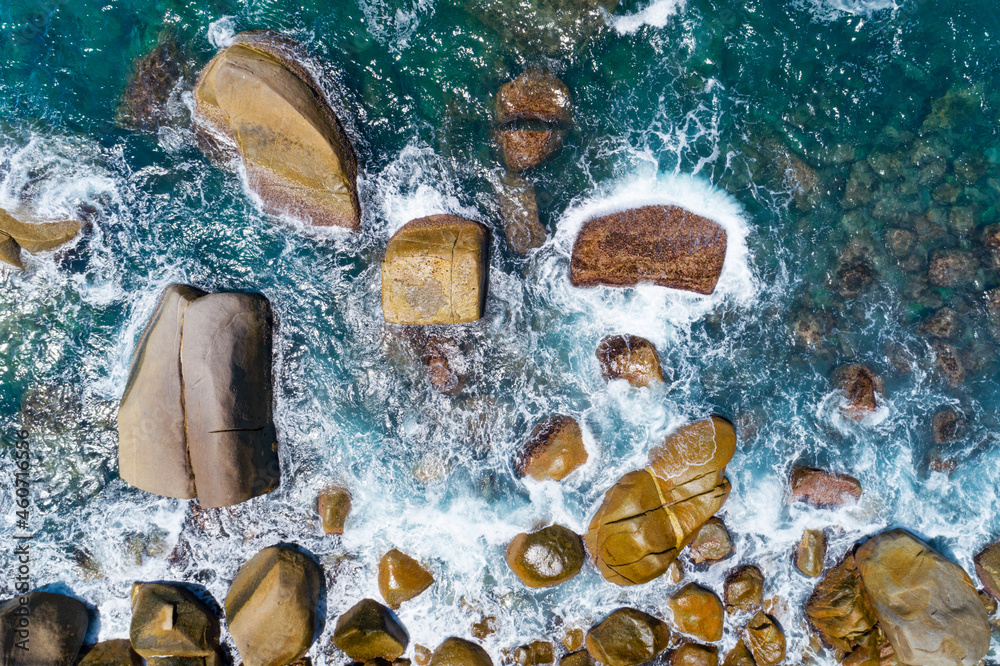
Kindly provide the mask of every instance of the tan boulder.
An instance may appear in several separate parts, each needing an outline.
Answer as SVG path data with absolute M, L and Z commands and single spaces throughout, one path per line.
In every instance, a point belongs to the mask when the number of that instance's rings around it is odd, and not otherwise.
M 321 491 L 318 497 L 318 510 L 325 534 L 343 534 L 346 521 L 351 509 L 352 501 L 350 492 L 345 488 L 338 486 L 330 486 Z
M 760 608 L 763 602 L 763 594 L 764 578 L 762 573 L 758 567 L 753 565 L 744 565 L 733 570 L 727 575 L 724 586 L 724 598 L 727 611 L 731 613 L 738 612 L 755 612 Z
M 972 666 L 978 664 L 990 648 L 990 620 L 967 573 L 926 544 L 903 530 L 896 529 L 877 534 L 859 547 L 855 556 L 866 599 L 901 663 L 907 666 Z
M 512 654 L 514 662 L 522 666 L 540 666 L 543 664 L 550 664 L 555 661 L 553 643 L 546 641 L 534 641 L 532 642 L 515 648 Z
M 596 352 L 604 377 L 610 380 L 624 379 L 634 386 L 641 387 L 663 382 L 663 374 L 654 344 L 644 338 L 632 335 L 614 335 L 603 338 L 599 344 Z
M 482 647 L 470 641 L 454 637 L 445 640 L 432 654 L 430 660 L 430 666 L 494 666 L 488 654 Z
M 404 653 L 409 639 L 406 631 L 391 610 L 371 599 L 364 599 L 341 615 L 337 621 L 333 637 L 333 643 L 355 661 L 364 662 L 379 658 L 392 661 L 398 658 Z
M 668 602 L 673 614 L 673 622 L 679 631 L 702 641 L 713 642 L 722 639 L 724 612 L 722 603 L 712 591 L 694 583 L 689 583 L 671 595 Z
M 649 467 L 626 474 L 606 494 L 603 502 L 591 522 L 586 538 L 587 546 L 599 570 L 606 579 L 621 585 L 646 583 L 664 573 L 701 526 L 721 507 L 729 493 L 730 484 L 723 474 L 735 451 L 736 437 L 732 424 L 721 417 L 714 416 L 682 427 L 668 436 L 663 444 L 651 450 Z
M 506 561 L 511 569 L 525 585 L 534 588 L 558 585 L 576 576 L 581 569 L 586 556 L 582 540 L 579 535 L 560 525 L 552 525 L 530 533 L 519 533 L 510 543 L 506 551 Z
M 728 531 L 723 520 L 717 517 L 713 517 L 700 527 L 687 547 L 688 554 L 695 563 L 714 563 L 728 558 L 733 553 L 733 545 Z
M 685 642 L 676 648 L 671 654 L 669 662 L 669 666 L 718 666 L 719 662 L 718 651 L 718 647 Z
M 43 252 L 53 250 L 71 241 L 80 233 L 82 226 L 80 222 L 71 220 L 50 222 L 28 222 L 17 219 L 4 210 L 0 208 L 0 232 L 14 240 L 20 248 L 30 253 Z
M 974 565 L 977 576 L 986 590 L 996 599 L 1000 599 L 1000 541 L 989 545 L 974 556 Z
M 295 44 L 275 33 L 256 31 L 238 34 L 232 44 L 212 59 L 201 73 L 194 89 L 195 125 L 205 143 L 213 148 L 238 152 L 243 161 L 250 187 L 262 200 L 267 211 L 276 214 L 289 214 L 319 226 L 340 226 L 355 230 L 360 224 L 360 205 L 357 190 L 357 161 L 352 146 L 341 124 L 325 100 L 320 86 L 309 72 L 293 56 Z
M 23 269 L 24 265 L 21 256 L 21 248 L 11 236 L 3 232 L 0 232 L 0 261 L 6 263 L 19 269 Z
M 398 608 L 400 604 L 417 596 L 427 589 L 434 581 L 433 575 L 416 560 L 396 549 L 392 549 L 380 558 L 378 570 L 378 584 L 380 592 L 388 605 L 392 608 Z
M 786 640 L 783 632 L 773 618 L 762 612 L 758 611 L 749 622 L 744 632 L 743 640 L 752 655 L 756 666 L 773 666 L 782 662 L 786 655 Z
M 797 569 L 805 575 L 811 577 L 818 577 L 822 572 L 825 558 L 827 543 L 826 535 L 823 530 L 807 529 L 800 540 L 795 553 L 795 564 Z
M 137 583 L 132 586 L 131 596 L 132 612 L 130 631 L 130 639 L 133 649 L 144 658 L 160 656 L 185 657 L 208 657 L 216 653 L 219 639 L 219 621 L 209 607 L 180 585 L 159 583 Z
M 418 325 L 466 323 L 480 319 L 485 294 L 488 265 L 488 231 L 482 224 L 450 215 L 435 215 L 408 222 L 390 238 L 382 265 L 382 302 L 384 319 L 389 323 Z
M 572 122 L 572 100 L 568 87 L 548 70 L 534 68 L 527 70 L 514 79 L 502 85 L 498 91 L 494 105 L 494 114 L 496 122 L 500 125 L 519 120 L 532 120 L 548 123 L 565 125 Z
M 543 420 L 535 426 L 517 461 L 518 473 L 540 481 L 548 479 L 561 480 L 587 461 L 588 455 L 583 443 L 581 427 L 573 417 L 561 415 L 554 415 Z
M 840 410 L 848 418 L 859 420 L 871 413 L 875 412 L 880 402 L 879 395 L 884 393 L 884 385 L 881 379 L 868 368 L 859 364 L 848 364 L 837 368 L 831 377 L 835 388 L 842 391 L 845 395 L 847 402 Z
M 640 283 L 647 283 L 704 294 L 713 293 L 723 268 L 727 244 L 727 232 L 717 223 L 675 206 L 648 206 L 616 213 L 588 221 L 581 228 L 573 247 L 570 268 L 570 281 L 575 286 L 584 287 L 600 285 L 615 286 L 633 286 Z
M 737 644 L 727 655 L 722 666 L 757 666 L 749 650 L 741 639 Z
M 34 591 L 16 597 L 0 605 L 0 655 L 3 666 L 73 666 L 82 647 L 90 621 L 87 607 L 79 600 L 65 595 L 39 591 Z
M 597 663 L 587 650 L 583 649 L 568 653 L 559 660 L 559 666 L 597 666 Z
M 607 666 L 636 666 L 652 659 L 667 647 L 670 636 L 669 629 L 663 621 L 639 610 L 628 608 L 621 608 L 611 613 L 603 620 L 588 631 L 586 638 L 586 650 L 598 662 Z
M 805 604 L 805 613 L 807 618 L 826 643 L 844 652 L 850 652 L 865 639 L 875 626 L 876 620 L 863 597 L 861 580 L 858 575 L 854 554 L 848 554 L 840 563 L 828 570 L 826 574 L 816 585 L 812 594 Z
M 835 473 L 817 469 L 805 468 L 796 468 L 791 473 L 789 502 L 803 502 L 818 508 L 835 508 L 854 503 L 859 500 L 862 494 L 862 488 L 860 482 L 855 478 L 846 474 Z
M 79 663 L 78 666 L 143 666 L 143 659 L 133 650 L 129 639 L 114 639 L 101 642 L 94 646 Z
M 244 666 L 273 666 L 289 664 L 302 657 L 312 644 L 317 622 L 319 597 L 322 584 L 322 573 L 317 563 L 307 555 L 289 547 L 275 546 L 263 549 L 241 567 L 230 585 L 225 601 L 225 612 L 229 630 L 243 660 Z

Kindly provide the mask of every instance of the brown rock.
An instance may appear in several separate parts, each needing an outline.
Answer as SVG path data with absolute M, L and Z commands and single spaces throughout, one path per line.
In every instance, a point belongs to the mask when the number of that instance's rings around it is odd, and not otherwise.
M 533 120 L 553 124 L 565 125 L 572 122 L 572 100 L 568 89 L 564 83 L 547 70 L 537 69 L 528 69 L 516 78 L 502 85 L 498 91 L 494 107 L 494 114 L 497 123 L 502 125 L 517 120 Z
M 993 616 L 1000 606 L 998 603 L 996 598 L 990 593 L 983 589 L 978 590 L 978 595 L 989 616 Z
M 714 646 L 708 646 L 685 642 L 680 645 L 672 652 L 669 662 L 669 666 L 718 666 L 719 661 L 718 656 L 718 648 Z
M 0 654 L 4 666 L 73 666 L 83 644 L 90 620 L 86 606 L 77 599 L 56 593 L 33 591 L 22 596 L 18 596 L 0 605 Z
M 646 206 L 587 221 L 580 230 L 573 247 L 570 268 L 570 281 L 575 286 L 584 287 L 600 285 L 617 286 L 631 286 L 644 282 L 705 294 L 713 293 L 722 270 L 726 253 L 727 235 L 724 229 L 716 223 L 675 206 Z
M 989 545 L 974 556 L 974 563 L 976 574 L 986 590 L 996 598 L 1000 600 L 1000 541 Z
M 819 508 L 834 508 L 857 502 L 863 493 L 859 480 L 849 475 L 808 468 L 796 468 L 791 473 L 789 502 L 803 502 Z
M 847 653 L 854 649 L 875 626 L 875 619 L 863 597 L 861 581 L 858 575 L 854 556 L 850 554 L 838 564 L 829 570 L 816 586 L 805 606 L 805 612 L 809 621 L 827 643 Z
M 426 337 L 423 344 L 422 361 L 427 371 L 428 378 L 434 389 L 441 393 L 454 396 L 460 392 L 465 382 L 465 360 L 459 344 L 453 340 L 443 336 L 431 335 Z
M 506 560 L 511 569 L 525 585 L 534 588 L 552 586 L 565 582 L 578 574 L 586 557 L 582 540 L 577 534 L 560 525 L 552 525 L 531 533 L 519 533 L 510 543 L 506 551 Z
M 561 642 L 568 652 L 573 652 L 583 647 L 585 634 L 583 630 L 579 628 L 573 628 L 566 631 Z
M 722 603 L 712 591 L 694 583 L 690 583 L 671 595 L 669 603 L 673 616 L 673 622 L 679 631 L 702 641 L 711 642 L 720 640 L 722 636 L 724 612 Z
M 954 346 L 942 343 L 937 343 L 933 347 L 935 366 L 936 372 L 953 387 L 959 386 L 964 382 L 965 376 L 965 367 L 958 351 Z
M 586 650 L 598 662 L 607 666 L 635 666 L 650 660 L 666 648 L 670 637 L 669 627 L 663 621 L 648 614 L 631 608 L 620 608 L 610 614 L 603 620 L 588 631 L 586 638 Z
M 933 337 L 939 339 L 946 340 L 954 338 L 961 330 L 962 326 L 960 317 L 956 311 L 947 307 L 943 307 L 938 310 L 926 321 L 918 328 L 919 332 Z
M 733 545 L 727 529 L 723 521 L 717 517 L 712 517 L 697 531 L 687 547 L 687 551 L 694 562 L 699 563 L 707 562 L 714 563 L 728 558 L 733 553 Z
M 756 666 L 751 654 L 742 640 L 737 643 L 737 644 L 727 655 L 722 666 Z
M 416 560 L 396 549 L 392 549 L 380 559 L 378 573 L 378 583 L 380 592 L 388 605 L 392 608 L 398 608 L 400 604 L 417 596 L 427 589 L 434 581 L 433 575 Z
M 365 662 L 378 658 L 393 661 L 403 654 L 408 643 L 408 634 L 391 610 L 371 599 L 364 599 L 341 615 L 337 621 L 332 640 L 335 645 L 355 661 Z
M 903 258 L 909 255 L 915 246 L 916 242 L 915 234 L 911 231 L 906 229 L 894 228 L 886 232 L 886 244 L 891 254 L 897 258 Z
M 159 656 L 190 657 L 208 657 L 216 654 L 219 638 L 219 622 L 209 607 L 180 585 L 157 583 L 137 583 L 132 586 L 131 596 L 132 610 L 130 638 L 133 649 L 144 658 Z
M 492 661 L 486 651 L 478 645 L 463 639 L 453 637 L 445 640 L 434 652 L 431 657 L 430 666 L 492 666 Z
M 838 268 L 835 277 L 837 289 L 841 296 L 848 299 L 858 297 L 874 284 L 878 276 L 877 272 L 869 260 L 863 257 L 857 257 L 842 262 Z
M 604 375 L 608 380 L 623 379 L 638 387 L 646 386 L 663 381 L 663 374 L 655 347 L 651 342 L 642 337 L 631 335 L 614 335 L 603 338 L 596 351 Z
M 827 542 L 824 530 L 806 529 L 796 549 L 795 564 L 799 571 L 810 577 L 818 577 L 822 572 L 825 558 Z
M 928 279 L 933 285 L 941 287 L 957 287 L 968 286 L 974 281 L 979 267 L 978 262 L 974 255 L 970 252 L 962 250 L 951 250 L 936 253 L 931 257 L 928 275 Z
M 519 172 L 536 167 L 559 152 L 562 147 L 566 131 L 557 129 L 504 129 L 497 131 L 496 136 L 506 167 L 514 172 Z
M 735 451 L 736 437 L 732 424 L 721 417 L 715 416 L 679 428 L 650 453 L 650 466 L 625 475 L 606 494 L 603 502 L 591 522 L 586 538 L 588 548 L 598 569 L 607 580 L 622 585 L 645 583 L 663 574 L 695 533 L 722 505 L 729 493 L 730 485 L 724 474 L 725 468 Z
M 420 666 L 427 666 L 429 663 L 433 652 L 428 648 L 419 644 L 414 644 L 414 652 L 415 662 Z
M 24 266 L 21 257 L 21 248 L 11 236 L 3 232 L 0 232 L 0 261 L 23 270 Z
M 535 641 L 517 648 L 513 652 L 514 661 L 521 666 L 539 666 L 543 664 L 550 664 L 555 661 L 553 645 L 551 642 L 543 641 Z
M 744 633 L 743 640 L 752 655 L 756 666 L 771 666 L 781 663 L 786 655 L 786 642 L 784 634 L 775 621 L 769 616 L 762 612 L 758 612 L 749 622 Z
M 680 561 L 675 559 L 668 567 L 666 574 L 669 580 L 673 583 L 678 583 L 683 580 L 684 574 L 683 566 Z
M 233 43 L 209 62 L 199 77 L 194 90 L 196 128 L 205 144 L 221 152 L 237 152 L 243 160 L 251 189 L 263 200 L 265 209 L 273 214 L 290 214 L 315 225 L 357 229 L 360 224 L 360 203 L 357 192 L 357 159 L 343 127 L 326 102 L 320 86 L 305 67 L 291 57 L 296 46 L 276 33 L 257 31 L 237 34 Z
M 384 319 L 389 323 L 418 325 L 466 323 L 480 319 L 486 290 L 488 231 L 482 224 L 449 215 L 433 215 L 408 222 L 390 238 L 382 265 L 382 302 Z
M 114 639 L 101 642 L 94 646 L 79 663 L 78 666 L 143 666 L 143 659 L 133 650 L 129 639 Z
M 565 655 L 560 659 L 559 666 L 597 666 L 597 663 L 591 655 L 585 650 L 578 650 Z
M 846 393 L 847 403 L 840 409 L 846 417 L 858 420 L 877 409 L 879 402 L 877 394 L 885 392 L 882 380 L 865 366 L 858 364 L 850 364 L 838 367 L 832 376 L 834 387 Z
M 517 176 L 507 175 L 498 191 L 501 218 L 503 222 L 506 238 L 509 246 L 520 255 L 525 255 L 532 249 L 541 247 L 547 238 L 547 231 L 540 221 L 535 188 L 534 185 Z
M 319 600 L 322 583 L 322 573 L 317 563 L 307 555 L 289 547 L 273 546 L 260 551 L 239 569 L 228 590 L 225 601 L 225 611 L 228 627 L 245 666 L 271 666 L 277 664 L 289 664 L 302 657 L 312 644 L 317 621 Z
M 924 543 L 903 530 L 889 530 L 873 537 L 859 547 L 856 553 L 857 570 L 863 583 L 865 597 L 901 664 L 926 666 L 976 666 L 987 653 L 990 642 L 990 626 L 988 617 L 969 576 L 961 569 Z
M 496 616 L 487 616 L 483 615 L 480 620 L 472 625 L 471 632 L 474 637 L 481 640 L 486 638 L 496 632 Z
M 724 588 L 724 597 L 727 611 L 731 613 L 738 612 L 754 612 L 759 609 L 763 601 L 763 592 L 764 578 L 759 568 L 753 565 L 744 565 L 733 570 L 726 577 Z
M 189 72 L 180 54 L 175 35 L 170 32 L 161 36 L 157 44 L 145 56 L 133 62 L 133 73 L 125 89 L 117 114 L 117 120 L 125 126 L 147 131 L 155 131 L 158 126 L 167 122 L 169 118 L 167 107 L 168 99 L 182 77 L 189 78 Z
M 343 534 L 346 521 L 351 509 L 352 501 L 350 492 L 345 488 L 337 486 L 331 486 L 321 491 L 318 497 L 318 510 L 325 534 Z
M 561 415 L 554 415 L 545 419 L 535 426 L 517 461 L 518 474 L 540 481 L 548 479 L 561 480 L 587 461 L 588 455 L 583 443 L 581 427 L 573 417 Z
M 13 239 L 20 248 L 30 253 L 44 252 L 53 250 L 69 242 L 80 233 L 82 226 L 80 222 L 74 221 L 60 221 L 43 223 L 29 222 L 16 219 L 5 211 L 0 208 L 0 231 Z
M 943 445 L 955 442 L 963 438 L 967 432 L 968 424 L 965 418 L 961 413 L 951 407 L 942 409 L 935 413 L 932 422 L 933 442 L 938 445 Z

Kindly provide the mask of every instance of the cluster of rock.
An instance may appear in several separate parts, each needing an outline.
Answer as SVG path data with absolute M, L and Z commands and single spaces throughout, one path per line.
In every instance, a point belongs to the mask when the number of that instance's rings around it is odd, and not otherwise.
M 19 220 L 0 208 L 0 261 L 23 270 L 22 251 L 33 253 L 51 251 L 73 240 L 79 233 L 82 227 L 81 223 L 73 220 L 39 223 Z
M 189 499 L 197 497 L 203 507 L 230 506 L 269 492 L 278 486 L 280 473 L 272 411 L 272 316 L 269 301 L 259 293 L 208 293 L 187 285 L 172 285 L 166 288 L 134 352 L 129 378 L 118 412 L 119 476 L 132 486 L 163 496 Z

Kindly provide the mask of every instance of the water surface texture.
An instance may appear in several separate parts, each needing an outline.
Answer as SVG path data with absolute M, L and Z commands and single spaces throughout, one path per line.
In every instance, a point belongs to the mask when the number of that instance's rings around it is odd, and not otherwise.
M 796 572 L 790 556 L 805 527 L 830 529 L 829 566 L 858 539 L 896 524 L 914 530 L 971 572 L 973 554 L 1000 534 L 997 355 L 1000 320 L 991 317 L 987 292 L 1000 284 L 1000 257 L 987 232 L 1000 218 L 1000 15 L 988 0 L 624 0 L 610 13 L 585 0 L 561 3 L 585 18 L 554 17 L 543 0 L 107 0 L 8 0 L 0 5 L 0 208 L 85 220 L 88 228 L 70 248 L 26 257 L 26 272 L 0 268 L 0 416 L 5 437 L 25 427 L 33 443 L 33 586 L 73 592 L 100 612 L 91 639 L 127 636 L 130 586 L 134 580 L 176 580 L 201 585 L 220 603 L 239 565 L 264 546 L 291 541 L 316 554 L 327 575 L 326 626 L 310 652 L 315 664 L 342 664 L 347 658 L 329 644 L 336 616 L 364 597 L 377 598 L 377 558 L 394 546 L 431 565 L 437 583 L 398 612 L 414 643 L 432 647 L 492 615 L 496 631 L 481 641 L 493 657 L 532 639 L 558 640 L 567 628 L 587 627 L 618 606 L 631 605 L 668 618 L 669 580 L 626 589 L 606 583 L 592 567 L 555 589 L 529 590 L 510 573 L 502 554 L 514 534 L 555 521 L 583 533 L 607 488 L 675 427 L 717 411 L 735 422 L 742 438 L 728 473 L 734 490 L 721 512 L 737 547 L 731 559 L 686 574 L 721 594 L 724 574 L 739 563 L 757 563 L 765 574 L 771 610 L 787 631 L 791 664 L 810 648 L 801 606 L 815 582 Z M 282 469 L 281 488 L 233 509 L 205 510 L 130 488 L 118 476 L 115 413 L 126 382 L 131 352 L 165 285 L 184 281 L 208 290 L 256 290 L 269 297 L 276 315 L 275 413 Z M 221 169 L 201 155 L 189 127 L 190 86 L 198 70 L 237 32 L 267 27 L 299 41 L 360 154 L 363 231 L 353 236 L 267 216 L 239 174 Z M 414 217 L 439 211 L 481 220 L 493 229 L 488 299 L 483 320 L 456 328 L 469 378 L 457 398 L 435 393 L 406 338 L 381 317 L 379 262 L 390 233 Z M 715 218 L 729 230 L 730 254 L 717 293 L 704 298 L 657 288 L 579 290 L 567 282 L 574 231 L 591 216 L 650 202 L 674 202 Z M 531 65 L 551 68 L 573 91 L 575 121 L 560 155 L 534 172 L 548 243 L 523 259 L 506 248 L 495 192 L 504 172 L 491 141 L 490 107 L 496 88 Z M 147 134 L 124 129 L 117 120 L 117 105 L 137 59 L 169 36 L 188 70 L 169 101 L 170 121 Z M 591 460 L 560 485 L 515 478 L 512 457 L 537 420 L 559 411 L 582 423 Z M 641 334 L 656 343 L 669 382 L 639 390 L 603 379 L 594 353 L 600 338 L 613 333 Z M 820 466 L 858 476 L 866 490 L 859 504 L 834 511 L 784 503 L 787 475 L 794 465 Z M 865 363 L 885 380 L 883 408 L 859 423 L 843 419 L 829 373 L 846 361 Z M 343 536 L 323 536 L 314 507 L 318 490 L 334 482 L 349 487 L 355 506 Z M 957 287 L 938 287 L 927 275 L 936 255 L 959 249 L 976 261 Z M 0 522 L 6 545 L 15 531 L 14 467 L 6 463 L 0 478 Z M 944 407 L 959 411 L 968 424 L 955 442 L 934 443 L 931 418 Z M 950 339 L 935 338 L 923 323 L 945 305 L 955 310 L 962 326 Z M 735 644 L 742 619 L 729 617 L 722 648 Z M 3 548 L 0 569 L 12 572 L 15 556 Z M 0 597 L 14 594 L 10 577 L 0 580 Z

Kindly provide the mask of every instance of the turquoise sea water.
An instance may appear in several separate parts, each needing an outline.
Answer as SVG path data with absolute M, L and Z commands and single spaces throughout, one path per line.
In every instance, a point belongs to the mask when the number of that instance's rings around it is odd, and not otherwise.
M 608 584 L 592 569 L 554 590 L 528 591 L 508 571 L 502 553 L 514 534 L 554 520 L 582 533 L 606 489 L 675 426 L 716 411 L 735 420 L 743 437 L 729 471 L 734 491 L 721 513 L 737 544 L 732 559 L 687 574 L 720 593 L 726 571 L 743 562 L 761 566 L 794 663 L 810 644 L 800 607 L 814 584 L 796 572 L 789 557 L 805 527 L 830 528 L 830 565 L 857 539 L 893 524 L 912 528 L 972 572 L 972 555 L 999 536 L 997 338 L 984 293 L 1000 285 L 999 262 L 982 236 L 1000 217 L 1000 16 L 990 1 L 853 0 L 625 0 L 612 11 L 574 21 L 585 2 L 564 2 L 555 26 L 543 0 L 350 0 L 323 2 L 9 0 L 0 7 L 0 208 L 87 220 L 87 231 L 69 249 L 29 257 L 25 273 L 0 268 L 0 415 L 5 436 L 26 427 L 34 449 L 34 584 L 71 591 L 99 611 L 92 639 L 126 636 L 133 580 L 178 580 L 201 585 L 220 602 L 239 564 L 265 545 L 294 541 L 315 554 L 327 571 L 327 622 L 311 653 L 316 664 L 344 663 L 329 641 L 335 617 L 365 596 L 378 598 L 375 575 L 378 556 L 394 546 L 431 564 L 438 583 L 398 612 L 414 643 L 435 647 L 447 635 L 470 636 L 472 623 L 495 615 L 497 631 L 481 641 L 494 657 L 531 639 L 558 639 L 566 627 L 586 627 L 624 603 L 668 617 L 666 580 L 626 590 Z M 275 411 L 283 466 L 281 488 L 233 510 L 193 511 L 188 502 L 153 498 L 118 479 L 115 420 L 132 350 L 163 286 L 180 280 L 211 290 L 256 289 L 269 297 L 277 317 Z M 277 29 L 300 42 L 360 153 L 364 231 L 354 237 L 264 215 L 240 178 L 203 158 L 187 126 L 190 80 L 235 31 Z M 411 218 L 447 211 L 484 221 L 494 230 L 486 317 L 459 330 L 470 380 L 455 399 L 435 393 L 399 333 L 381 321 L 378 264 L 389 234 Z M 653 201 L 677 202 L 714 217 L 729 228 L 731 251 L 718 293 L 705 299 L 657 289 L 579 291 L 568 285 L 568 255 L 576 227 L 592 214 Z M 561 153 L 534 173 L 550 242 L 525 259 L 505 247 L 494 190 L 503 172 L 491 144 L 489 107 L 497 87 L 529 66 L 550 67 L 574 95 L 574 124 Z M 116 109 L 134 63 L 169 32 L 189 69 L 168 103 L 173 118 L 155 133 L 137 133 L 117 124 Z M 512 473 L 512 456 L 537 419 L 554 412 L 574 414 L 584 426 L 591 461 L 563 484 L 522 483 Z M 671 381 L 659 389 L 631 389 L 602 379 L 594 353 L 601 336 L 637 333 L 655 342 Z M 785 477 L 794 464 L 823 466 L 857 475 L 866 491 L 859 505 L 834 512 L 784 505 Z M 884 407 L 861 424 L 843 420 L 828 375 L 841 362 L 864 362 L 885 380 Z M 318 489 L 334 481 L 352 489 L 355 508 L 343 537 L 322 536 L 313 507 Z M 937 287 L 926 278 L 936 252 L 971 251 L 979 266 L 961 287 Z M 969 425 L 957 442 L 934 444 L 930 419 L 945 406 L 961 411 Z M 953 340 L 937 341 L 920 327 L 942 305 L 956 309 L 963 326 Z M 13 466 L 5 463 L 0 479 L 0 524 L 7 544 L 15 531 Z M 851 173 L 870 173 L 867 202 L 850 207 Z M 914 233 L 914 248 L 894 254 L 887 239 L 901 228 Z M 745 619 L 730 617 L 721 646 L 731 648 Z M 941 372 L 942 358 L 958 359 L 963 376 Z M 860 287 L 849 279 L 859 265 L 868 282 Z M 13 571 L 13 557 L 3 550 L 0 571 Z M 0 578 L 0 597 L 13 594 L 12 581 Z

